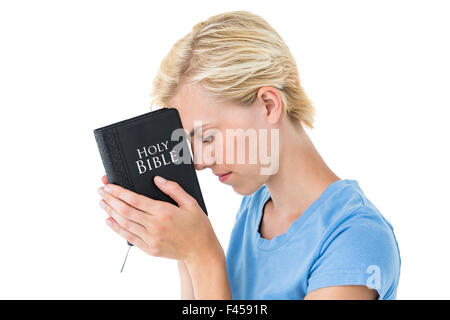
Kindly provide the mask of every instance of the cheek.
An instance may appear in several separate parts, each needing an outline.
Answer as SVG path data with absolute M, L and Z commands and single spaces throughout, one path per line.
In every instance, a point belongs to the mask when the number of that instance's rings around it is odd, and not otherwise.
M 259 138 L 255 135 L 254 137 L 246 136 L 239 138 L 230 139 L 229 143 L 224 139 L 222 145 L 218 144 L 217 146 L 217 150 L 221 150 L 223 162 L 222 163 L 227 165 L 231 170 L 231 166 L 234 166 L 240 168 L 240 171 L 247 171 L 251 174 L 258 171 L 261 164 L 260 155 Z M 216 159 L 219 160 L 220 156 L 219 152 L 216 152 Z

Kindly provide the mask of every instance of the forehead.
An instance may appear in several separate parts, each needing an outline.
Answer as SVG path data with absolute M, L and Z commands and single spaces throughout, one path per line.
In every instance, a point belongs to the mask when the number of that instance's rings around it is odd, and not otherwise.
M 194 126 L 194 121 L 202 121 L 202 124 L 209 123 L 216 123 L 221 116 L 223 108 L 219 108 L 218 101 L 207 92 L 204 88 L 197 84 L 189 85 L 182 84 L 169 102 L 168 107 L 176 108 L 179 112 L 183 127 L 190 132 Z

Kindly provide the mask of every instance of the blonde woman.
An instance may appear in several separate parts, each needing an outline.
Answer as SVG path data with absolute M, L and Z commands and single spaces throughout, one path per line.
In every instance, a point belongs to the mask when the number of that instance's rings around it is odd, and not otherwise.
M 295 61 L 283 39 L 263 18 L 246 11 L 236 11 L 216 15 L 194 26 L 191 32 L 177 42 L 163 60 L 153 84 L 153 103 L 178 109 L 184 129 L 192 133 L 190 140 L 197 170 L 208 168 L 243 198 L 237 213 L 227 252 L 223 250 L 206 215 L 194 200 L 174 182 L 155 176 L 155 184 L 177 202 L 178 206 L 153 200 L 111 184 L 103 177 L 104 187 L 100 188 L 102 206 L 109 215 L 107 222 L 113 230 L 148 254 L 178 260 L 182 299 L 395 299 L 400 271 L 400 255 L 392 227 L 365 195 L 356 180 L 339 178 L 325 163 L 307 135 L 305 128 L 313 129 L 314 107 L 301 86 Z M 235 154 L 242 145 L 230 147 L 223 143 L 228 130 L 232 130 L 249 142 L 246 132 L 256 132 L 257 147 L 244 144 L 246 162 L 218 161 L 220 156 Z M 265 148 L 276 163 L 267 174 L 261 160 L 251 163 L 247 160 Z M 270 132 L 263 140 L 259 132 Z M 194 121 L 202 121 L 196 127 Z

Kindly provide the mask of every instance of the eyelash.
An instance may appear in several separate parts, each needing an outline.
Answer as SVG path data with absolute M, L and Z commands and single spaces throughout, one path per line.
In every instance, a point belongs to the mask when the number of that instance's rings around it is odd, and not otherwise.
M 205 141 L 205 139 L 209 139 L 214 137 L 214 135 L 211 135 L 207 136 L 208 137 L 202 139 L 203 144 L 204 143 L 209 143 L 213 141 Z

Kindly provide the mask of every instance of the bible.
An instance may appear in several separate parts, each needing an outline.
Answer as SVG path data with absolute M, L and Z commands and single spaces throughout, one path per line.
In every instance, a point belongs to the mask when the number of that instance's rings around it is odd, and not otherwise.
M 95 138 L 101 158 L 109 183 L 116 184 L 139 194 L 158 200 L 167 201 L 177 206 L 176 202 L 163 192 L 154 184 L 153 179 L 156 175 L 176 182 L 189 194 L 194 198 L 207 215 L 207 212 L 193 163 L 191 152 L 187 139 L 187 134 L 182 125 L 178 110 L 174 108 L 161 108 L 150 112 L 93 130 Z M 127 245 L 132 246 L 129 241 Z

